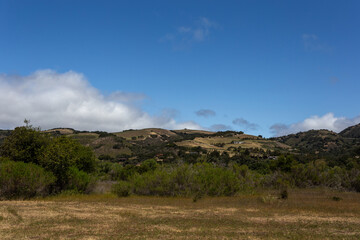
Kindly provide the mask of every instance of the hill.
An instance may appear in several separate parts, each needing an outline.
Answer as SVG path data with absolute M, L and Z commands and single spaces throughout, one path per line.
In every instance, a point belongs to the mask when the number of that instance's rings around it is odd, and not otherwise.
M 81 144 L 91 147 L 99 159 L 116 162 L 131 163 L 135 164 L 150 158 L 154 158 L 162 162 L 169 162 L 179 159 L 192 162 L 203 155 L 207 155 L 212 154 L 216 156 L 224 155 L 225 158 L 232 157 L 236 157 L 237 161 L 242 161 L 250 158 L 254 160 L 267 159 L 284 154 L 306 155 L 310 158 L 329 157 L 344 158 L 355 157 L 359 155 L 360 143 L 360 124 L 348 128 L 338 134 L 328 130 L 312 130 L 275 138 L 266 139 L 259 136 L 255 136 L 234 131 L 215 132 L 199 130 L 169 130 L 157 128 L 151 128 L 135 130 L 133 129 L 111 133 L 99 131 L 80 131 L 69 128 L 56 128 L 44 131 L 44 133 L 51 134 L 55 136 L 65 135 L 78 140 Z M 11 130 L 0 130 L 0 144 L 6 136 L 10 134 Z
M 299 154 L 304 156 L 304 158 L 309 160 L 314 159 L 323 158 L 333 162 L 337 164 L 340 162 L 344 163 L 351 159 L 359 159 L 360 151 L 360 138 L 356 138 L 357 134 L 359 130 L 359 125 L 351 127 L 338 134 L 334 132 L 327 130 L 312 130 L 305 132 L 301 132 L 296 134 L 292 134 L 284 136 L 273 139 L 277 141 L 285 144 L 292 147 L 291 153 Z
M 304 151 L 309 152 L 314 152 L 319 151 L 328 152 L 335 149 L 340 148 L 345 144 L 345 140 L 340 136 L 334 132 L 327 130 L 310 130 L 310 131 L 293 134 L 276 138 L 275 139 L 294 148 L 294 150 Z
M 215 152 L 229 156 L 233 156 L 247 152 L 254 157 L 262 157 L 270 155 L 273 151 L 280 152 L 286 152 L 291 148 L 287 145 L 279 142 L 275 140 L 271 140 L 234 131 L 214 132 L 199 130 L 191 130 L 187 129 L 181 130 L 170 130 L 155 128 L 151 128 L 136 130 L 131 129 L 120 132 L 110 133 L 97 131 L 93 132 L 85 131 L 79 131 L 68 128 L 55 128 L 44 132 L 56 135 L 66 135 L 75 139 L 84 145 L 91 147 L 100 159 L 128 163 L 136 163 L 151 158 L 155 158 L 159 161 L 172 161 L 175 159 L 192 159 L 192 161 L 204 154 L 208 154 Z
M 356 124 L 358 125 L 352 126 L 347 128 L 338 134 L 341 135 L 342 137 L 351 138 L 360 138 L 360 124 Z

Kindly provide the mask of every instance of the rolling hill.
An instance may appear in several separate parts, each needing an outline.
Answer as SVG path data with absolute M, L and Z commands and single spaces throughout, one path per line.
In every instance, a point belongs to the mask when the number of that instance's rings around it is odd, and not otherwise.
M 127 130 L 120 132 L 111 133 L 95 131 L 95 132 L 82 131 L 66 128 L 57 128 L 45 131 L 45 132 L 57 135 L 66 135 L 75 139 L 84 145 L 91 147 L 99 158 L 116 161 L 119 160 L 143 160 L 155 157 L 169 160 L 174 159 L 187 154 L 194 155 L 195 153 L 199 154 L 210 153 L 214 151 L 221 153 L 227 153 L 230 157 L 242 151 L 239 149 L 248 149 L 249 153 L 253 152 L 259 155 L 258 151 L 265 152 L 281 151 L 286 152 L 292 147 L 278 141 L 266 139 L 260 137 L 233 131 L 217 132 L 183 129 L 185 130 L 169 130 L 156 128 L 152 128 L 136 130 Z
M 236 155 L 245 156 L 245 152 L 250 156 L 257 158 L 269 157 L 273 155 L 292 153 L 293 154 L 308 154 L 341 156 L 345 154 L 349 156 L 355 156 L 360 148 L 360 124 L 348 128 L 338 134 L 334 132 L 326 130 L 312 130 L 275 138 L 266 139 L 259 136 L 250 135 L 235 131 L 215 132 L 185 129 L 183 130 L 169 130 L 157 128 L 151 128 L 136 130 L 132 129 L 119 132 L 112 133 L 97 131 L 79 131 L 69 128 L 57 128 L 44 131 L 44 133 L 51 134 L 55 136 L 65 135 L 77 139 L 80 143 L 93 149 L 99 159 L 114 161 L 138 162 L 151 158 L 155 158 L 162 161 L 170 161 L 187 157 L 196 158 L 204 154 L 209 154 L 213 152 L 217 152 L 231 157 Z M 0 130 L 0 144 L 6 136 L 10 134 L 12 130 Z

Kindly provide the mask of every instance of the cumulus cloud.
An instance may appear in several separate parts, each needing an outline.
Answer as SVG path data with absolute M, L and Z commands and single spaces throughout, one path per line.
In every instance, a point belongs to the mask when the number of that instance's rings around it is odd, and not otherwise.
M 40 70 L 28 76 L 20 76 L 0 75 L 0 128 L 12 128 L 20 125 L 25 118 L 30 119 L 34 126 L 40 126 L 44 129 L 59 127 L 69 127 L 81 130 L 92 130 L 119 131 L 132 128 L 137 129 L 149 127 L 157 127 L 171 129 L 180 129 L 184 128 L 193 129 L 202 129 L 199 125 L 194 122 L 188 122 L 178 123 L 168 114 L 157 116 L 152 116 L 135 106 L 132 102 L 142 100 L 146 95 L 120 92 L 115 92 L 106 97 L 100 93 L 96 88 L 92 87 L 83 75 L 72 71 L 64 73 L 60 73 L 50 70 Z
M 212 131 L 221 131 L 230 130 L 232 129 L 231 126 L 226 125 L 222 124 L 215 124 L 211 126 L 210 129 Z
M 318 36 L 314 34 L 303 34 L 302 37 L 303 42 L 305 50 L 311 52 L 315 51 L 326 52 L 331 52 L 332 50 L 332 48 L 319 40 Z
M 242 118 L 237 118 L 232 121 L 233 124 L 241 127 L 245 129 L 246 130 L 256 130 L 260 127 L 257 124 L 253 123 L 250 122 Z
M 206 118 L 216 116 L 216 112 L 212 110 L 208 109 L 201 109 L 197 111 L 196 110 L 195 114 L 200 117 L 204 117 Z
M 299 132 L 304 131 L 312 130 L 327 129 L 335 132 L 339 132 L 350 126 L 360 123 L 360 116 L 354 117 L 356 118 L 335 117 L 333 113 L 328 113 L 322 116 L 312 116 L 308 118 L 301 122 L 295 123 L 290 125 L 280 124 L 275 124 L 270 127 L 270 130 L 274 136 L 281 136 Z
M 212 30 L 217 29 L 219 25 L 216 22 L 212 21 L 211 22 L 208 18 L 202 17 L 195 21 L 192 26 L 179 26 L 175 32 L 166 34 L 165 36 L 160 39 L 160 41 L 165 42 L 169 41 L 173 43 L 175 48 L 180 48 L 191 45 L 192 44 L 198 42 L 202 42 L 206 40 L 209 36 Z

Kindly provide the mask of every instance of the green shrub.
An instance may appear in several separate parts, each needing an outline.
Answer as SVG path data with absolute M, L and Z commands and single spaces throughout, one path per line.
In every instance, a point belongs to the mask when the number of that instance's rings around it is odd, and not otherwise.
M 99 175 L 103 175 L 105 176 L 109 175 L 111 170 L 114 163 L 109 162 L 105 161 L 98 161 L 97 167 L 97 171 Z
M 190 165 L 186 164 L 178 166 L 159 167 L 151 171 L 147 171 L 141 174 L 137 173 L 128 179 L 133 187 L 133 193 L 140 195 L 173 196 L 201 196 L 205 195 L 214 196 L 230 196 L 236 194 L 240 188 L 240 181 L 237 177 L 234 172 L 229 169 L 217 167 L 211 164 L 203 163 L 202 164 Z
M 341 201 L 342 199 L 342 198 L 337 196 L 333 196 L 332 199 L 334 201 Z
M 127 197 L 131 195 L 132 191 L 132 187 L 131 183 L 124 181 L 119 181 L 118 183 L 113 185 L 112 188 L 112 193 L 113 193 L 120 197 Z
M 80 170 L 89 173 L 95 170 L 95 156 L 91 149 L 87 147 L 83 146 L 75 140 L 64 136 L 52 140 L 51 143 L 46 146 L 41 153 L 39 160 L 40 165 L 44 167 L 45 169 L 54 173 L 57 178 L 56 185 L 58 190 L 62 190 L 67 189 L 70 179 L 70 175 L 71 171 L 69 171 L 71 167 L 75 167 Z
M 280 194 L 280 198 L 284 200 L 288 199 L 288 193 L 287 189 L 282 189 L 284 190 L 281 190 Z
M 360 192 L 360 175 L 352 182 L 352 186 L 355 191 Z
M 70 167 L 68 173 L 69 177 L 68 184 L 66 189 L 69 190 L 74 190 L 80 193 L 87 193 L 91 192 L 91 188 L 93 187 L 95 180 L 94 178 L 85 172 L 77 169 L 76 167 Z
M 196 171 L 195 176 L 195 182 L 198 186 L 195 192 L 202 191 L 207 195 L 212 196 L 229 196 L 233 195 L 240 190 L 240 180 L 236 176 L 234 172 L 229 169 L 225 168 L 218 167 L 208 163 L 203 163 L 201 164 L 197 164 L 194 166 Z
M 134 193 L 138 194 L 139 195 L 144 195 L 167 196 L 172 196 L 173 192 L 170 186 L 170 174 L 166 171 L 163 169 L 157 169 L 157 170 L 150 172 L 145 172 L 145 173 L 141 175 L 140 174 L 136 174 L 129 180 L 133 183 L 134 189 Z
M 194 195 L 194 191 L 198 187 L 194 181 L 195 172 L 193 166 L 191 165 L 186 164 L 178 166 L 177 166 L 171 169 L 170 174 L 170 181 L 169 183 L 172 197 L 173 196 L 187 196 Z
M 234 172 L 235 176 L 239 179 L 240 183 L 240 187 L 239 191 L 245 192 L 253 190 L 255 188 L 260 185 L 260 183 L 262 175 L 258 173 L 254 172 L 249 169 L 247 165 L 243 165 L 239 166 L 238 164 L 232 164 L 230 169 Z
M 10 136 L 5 139 L 1 147 L 0 151 L 0 155 L 9 158 L 14 161 L 19 161 L 27 163 L 31 162 L 37 164 L 38 164 L 38 157 L 41 152 L 43 147 L 49 143 L 49 138 L 46 137 L 46 135 L 42 134 L 39 129 L 28 127 L 22 126 L 24 127 L 18 127 L 13 130 Z
M 148 159 L 141 163 L 141 164 L 138 169 L 138 172 L 141 173 L 147 172 L 150 171 L 154 171 L 158 166 L 158 165 L 155 159 Z
M 31 163 L 18 162 L 10 161 L 1 161 L 0 166 L 0 198 L 9 199 L 17 198 L 22 199 L 26 199 L 37 196 L 44 196 L 49 194 L 49 190 L 50 185 L 54 183 L 56 179 L 52 173 L 46 171 L 41 167 Z

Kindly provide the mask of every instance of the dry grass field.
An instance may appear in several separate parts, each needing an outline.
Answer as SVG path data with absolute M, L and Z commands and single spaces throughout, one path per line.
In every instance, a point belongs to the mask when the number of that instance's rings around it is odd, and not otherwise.
M 141 139 L 143 139 L 147 137 L 150 137 L 150 135 L 165 135 L 169 137 L 174 136 L 176 136 L 176 134 L 170 131 L 165 129 L 155 128 L 149 128 L 145 129 L 135 130 L 131 130 L 115 133 L 116 135 L 127 139 L 127 140 L 131 140 L 132 137 L 137 137 Z
M 229 147 L 233 147 L 237 148 L 239 147 L 244 148 L 257 148 L 265 150 L 272 150 L 276 148 L 287 149 L 291 148 L 289 146 L 275 141 L 269 140 L 264 140 L 258 139 L 254 136 L 242 134 L 237 136 L 231 137 L 209 137 L 205 138 L 201 137 L 198 137 L 193 140 L 185 140 L 180 142 L 176 142 L 177 146 L 190 147 L 201 147 L 206 150 L 211 151 L 216 150 L 221 152 L 226 151 Z M 221 147 L 215 145 L 219 143 L 224 143 L 225 145 Z M 241 142 L 241 144 L 237 143 L 231 143 L 234 142 Z
M 266 193 L 229 197 L 205 198 L 194 203 L 191 198 L 130 197 L 126 198 L 118 198 L 112 195 L 64 196 L 26 201 L 0 201 L 0 239 L 170 239 L 360 239 L 360 193 L 343 193 L 319 189 L 317 190 L 297 190 L 291 191 L 287 200 L 279 200 L 275 194 Z M 334 195 L 340 197 L 340 201 L 333 200 Z

